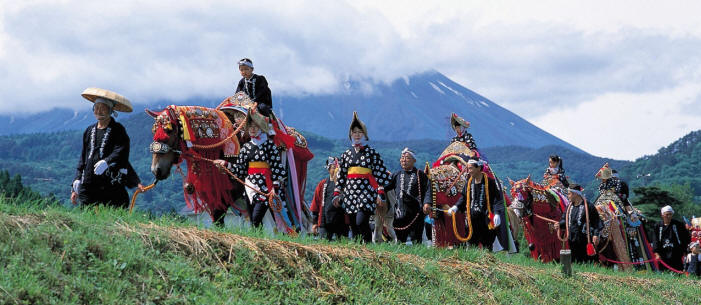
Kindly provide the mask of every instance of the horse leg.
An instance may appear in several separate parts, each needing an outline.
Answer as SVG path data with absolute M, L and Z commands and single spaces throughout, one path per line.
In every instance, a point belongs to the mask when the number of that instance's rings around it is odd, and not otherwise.
M 224 221 L 228 208 L 223 208 L 225 209 L 216 209 L 212 210 L 212 214 L 213 224 L 219 227 L 224 227 Z
M 397 236 L 393 226 L 394 216 L 395 215 L 387 213 L 389 214 L 384 217 L 384 227 L 387 228 L 388 233 L 390 238 L 391 238 L 393 243 L 397 243 Z

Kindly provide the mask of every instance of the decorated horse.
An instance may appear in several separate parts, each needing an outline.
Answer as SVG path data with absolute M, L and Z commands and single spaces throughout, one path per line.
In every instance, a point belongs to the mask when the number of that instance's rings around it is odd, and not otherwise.
M 597 248 L 600 260 L 605 264 L 610 265 L 613 263 L 617 264 L 619 269 L 625 270 L 640 269 L 656 270 L 657 266 L 652 263 L 648 264 L 642 263 L 651 261 L 654 255 L 641 221 L 642 216 L 637 209 L 633 209 L 631 213 L 625 213 L 621 199 L 616 194 L 611 191 L 605 191 L 598 196 L 594 203 L 604 226 L 600 236 L 601 240 Z
M 601 183 L 599 187 L 599 196 L 593 201 L 604 225 L 597 251 L 601 262 L 608 265 L 613 263 L 617 264 L 619 269 L 628 270 L 637 269 L 657 270 L 653 257 L 653 252 L 645 231 L 642 214 L 629 203 L 620 179 L 614 176 L 607 162 L 596 174 L 596 178 L 601 179 Z
M 565 242 L 560 236 L 560 229 L 559 223 L 562 216 L 568 203 L 567 197 L 556 189 L 548 186 L 533 182 L 530 177 L 515 182 L 510 179 L 511 189 L 512 203 L 509 208 L 516 216 L 520 218 L 531 255 L 534 259 L 549 262 L 553 260 L 559 261 L 559 254 Z
M 152 161 L 151 170 L 157 180 L 167 179 L 174 165 L 183 176 L 184 195 L 187 206 L 197 213 L 203 211 L 208 213 L 216 223 L 223 224 L 223 217 L 230 206 L 235 214 L 246 218 L 250 217 L 243 196 L 245 182 L 226 169 L 216 167 L 213 161 L 217 159 L 227 159 L 236 158 L 240 147 L 240 140 L 244 137 L 242 120 L 235 120 L 233 116 L 229 116 L 220 108 L 227 105 L 247 113 L 256 106 L 244 93 L 240 92 L 226 99 L 215 109 L 197 106 L 178 106 L 172 105 L 159 112 L 147 111 L 155 120 L 152 130 L 154 135 L 150 149 L 152 153 Z M 294 129 L 286 126 L 272 114 L 269 122 L 275 131 L 274 141 L 277 146 L 282 148 L 282 159 L 288 174 L 284 189 L 286 201 L 273 203 L 271 211 L 276 221 L 278 231 L 291 233 L 301 231 L 309 231 L 310 226 L 308 205 L 304 202 L 303 191 L 306 178 L 306 164 L 313 156 L 307 146 L 305 138 Z M 183 174 L 180 166 L 184 160 L 187 167 L 187 175 Z
M 472 236 L 472 225 L 469 217 L 459 211 L 450 215 L 444 212 L 457 204 L 466 185 L 469 180 L 469 175 L 467 171 L 467 159 L 474 157 L 481 158 L 480 152 L 476 149 L 471 149 L 469 145 L 462 141 L 452 141 L 430 168 L 426 170 L 430 182 L 432 210 L 429 216 L 433 219 L 431 232 L 434 245 L 440 247 L 452 247 L 470 240 Z M 494 179 L 502 200 L 493 203 L 494 213 L 500 215 L 504 225 L 499 226 L 494 244 L 486 247 L 496 251 L 507 250 L 512 253 L 517 251 L 509 224 L 509 220 L 505 212 L 507 197 L 499 180 L 486 162 L 483 171 L 488 177 Z

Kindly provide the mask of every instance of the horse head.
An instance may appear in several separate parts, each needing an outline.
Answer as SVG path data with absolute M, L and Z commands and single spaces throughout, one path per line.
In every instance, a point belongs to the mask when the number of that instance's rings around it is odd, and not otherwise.
M 181 144 L 180 133 L 180 125 L 175 113 L 171 106 L 159 112 L 155 112 L 147 109 L 146 112 L 155 119 L 152 129 L 153 135 L 153 141 L 150 146 L 150 150 L 152 154 L 152 158 L 151 171 L 157 180 L 162 180 L 168 178 L 170 173 L 171 167 L 179 162 L 181 153 L 180 148 Z
M 510 207 L 513 209 L 515 214 L 519 217 L 526 217 L 532 215 L 532 210 L 533 198 L 531 192 L 535 184 L 531 181 L 530 175 L 526 178 L 522 179 L 515 182 L 509 178 L 509 182 L 511 185 L 511 189 L 510 191 L 512 199 L 512 203 Z

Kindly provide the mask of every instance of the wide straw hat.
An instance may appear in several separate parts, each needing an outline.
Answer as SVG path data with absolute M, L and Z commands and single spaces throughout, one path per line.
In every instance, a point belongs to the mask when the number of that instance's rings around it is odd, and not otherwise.
M 98 88 L 91 87 L 84 90 L 81 95 L 86 99 L 94 103 L 97 98 L 101 98 L 113 101 L 115 104 L 113 110 L 121 112 L 132 112 L 133 108 L 131 103 L 128 99 L 121 95 L 109 90 Z

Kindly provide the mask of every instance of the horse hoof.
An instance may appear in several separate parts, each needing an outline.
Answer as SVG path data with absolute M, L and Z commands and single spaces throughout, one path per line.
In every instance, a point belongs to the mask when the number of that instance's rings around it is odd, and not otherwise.
M 528 247 L 530 251 L 534 251 L 535 249 L 535 245 L 532 243 L 531 242 L 528 246 Z

